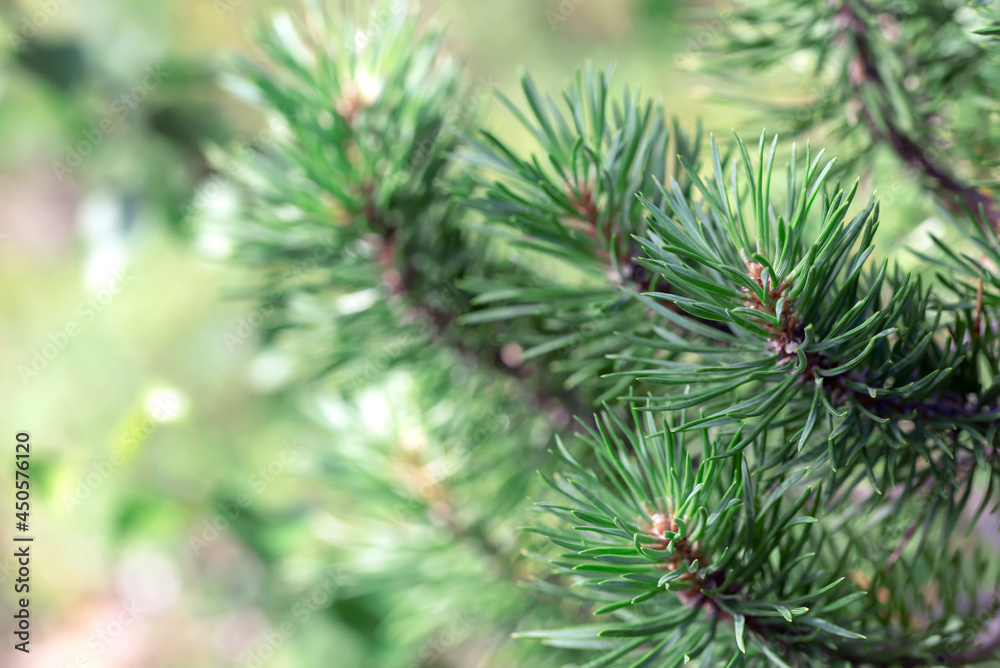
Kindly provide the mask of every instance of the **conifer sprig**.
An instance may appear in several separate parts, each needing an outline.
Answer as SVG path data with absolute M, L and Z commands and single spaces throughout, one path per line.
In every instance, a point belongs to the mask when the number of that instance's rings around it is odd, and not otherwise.
M 753 473 L 757 463 L 741 454 L 721 459 L 715 456 L 725 448 L 704 429 L 682 433 L 662 414 L 644 413 L 634 431 L 615 415 L 606 415 L 585 439 L 597 463 L 590 469 L 560 443 L 558 455 L 568 473 L 548 480 L 558 499 L 537 506 L 559 520 L 556 525 L 536 528 L 561 551 L 552 564 L 568 578 L 568 590 L 544 580 L 533 587 L 543 594 L 589 599 L 599 623 L 558 630 L 523 631 L 518 637 L 537 638 L 555 646 L 602 651 L 588 666 L 677 666 L 700 659 L 703 665 L 741 665 L 757 656 L 776 666 L 802 665 L 804 660 L 831 665 L 914 666 L 937 665 L 941 656 L 949 655 L 946 665 L 961 665 L 962 653 L 954 649 L 979 634 L 982 626 L 968 613 L 980 584 L 973 576 L 937 584 L 938 606 L 913 600 L 921 585 L 948 572 L 970 573 L 971 562 L 982 565 L 983 555 L 941 554 L 940 547 L 924 541 L 903 560 L 888 564 L 867 562 L 857 515 L 836 521 L 826 514 L 818 492 L 802 486 L 804 470 L 762 483 Z M 877 534 L 886 525 L 876 523 L 866 530 Z M 894 616 L 905 609 L 905 620 Z
M 233 240 L 236 260 L 262 268 L 258 294 L 267 294 L 275 312 L 269 331 L 302 330 L 299 341 L 308 349 L 309 375 L 321 375 L 322 370 L 341 370 L 344 376 L 358 376 L 386 343 L 340 336 L 353 326 L 379 329 L 379 322 L 398 322 L 398 315 L 384 312 L 386 297 L 402 297 L 418 326 L 403 352 L 430 332 L 438 332 L 463 306 L 464 296 L 453 288 L 454 281 L 470 260 L 458 226 L 458 208 L 445 197 L 439 180 L 455 176 L 447 159 L 462 126 L 447 122 L 450 107 L 464 103 L 463 83 L 457 67 L 442 49 L 440 32 L 418 32 L 409 12 L 379 12 L 380 22 L 369 25 L 363 12 L 340 15 L 311 2 L 299 15 L 280 14 L 259 38 L 264 54 L 259 61 L 244 61 L 238 90 L 268 113 L 272 139 L 253 163 L 241 172 L 243 203 L 240 222 L 220 221 L 221 232 Z M 344 328 L 331 328 L 329 311 L 342 310 Z M 453 260 L 425 264 L 421 259 L 430 253 Z
M 634 262 L 641 250 L 633 237 L 645 227 L 642 205 L 635 196 L 641 193 L 659 202 L 657 183 L 673 172 L 687 187 L 680 160 L 696 161 L 701 142 L 700 127 L 692 135 L 665 120 L 661 105 L 626 88 L 617 96 L 612 91 L 612 70 L 601 71 L 587 64 L 563 92 L 561 105 L 539 91 L 529 75 L 522 76 L 522 88 L 527 107 L 525 111 L 500 94 L 500 102 L 529 133 L 538 151 L 522 156 L 487 130 L 470 142 L 467 160 L 478 168 L 481 193 L 470 202 L 487 220 L 481 231 L 499 237 L 516 250 L 515 271 L 463 283 L 477 295 L 472 303 L 479 308 L 463 318 L 463 323 L 497 322 L 516 317 L 532 317 L 529 326 L 513 331 L 510 339 L 522 347 L 524 360 L 556 353 L 553 369 L 564 375 L 570 388 L 622 366 L 609 363 L 607 356 L 613 353 L 638 354 L 638 348 L 615 333 L 624 330 L 642 334 L 649 328 L 645 311 L 621 292 L 623 287 L 645 290 L 659 278 Z M 626 390 L 630 377 L 619 378 L 594 399 L 601 402 Z
M 1000 211 L 986 156 L 996 153 L 998 139 L 988 131 L 993 107 L 990 102 L 998 84 L 993 50 L 982 46 L 989 36 L 992 2 L 978 3 L 985 19 L 978 20 L 962 3 L 929 3 L 892 0 L 840 0 L 820 3 L 797 0 L 775 0 L 744 5 L 731 22 L 717 62 L 720 71 L 743 67 L 759 71 L 775 69 L 780 64 L 803 56 L 812 68 L 807 102 L 796 106 L 782 106 L 760 101 L 767 119 L 782 118 L 794 132 L 804 132 L 818 126 L 843 140 L 849 160 L 843 165 L 851 174 L 859 172 L 860 161 L 870 163 L 878 148 L 888 148 L 906 168 L 921 176 L 923 184 L 953 211 L 963 206 L 977 214 L 982 207 L 985 221 L 996 231 L 1000 225 Z
M 262 58 L 241 61 L 241 77 L 234 89 L 265 111 L 273 132 L 251 164 L 240 169 L 241 215 L 203 221 L 205 230 L 225 235 L 232 242 L 234 260 L 256 268 L 258 284 L 244 291 L 258 299 L 268 314 L 264 337 L 292 341 L 300 370 L 310 379 L 324 378 L 348 392 L 357 392 L 395 367 L 419 359 L 428 340 L 459 352 L 463 360 L 485 365 L 517 379 L 557 423 L 568 424 L 571 411 L 590 405 L 536 365 L 503 349 L 504 332 L 511 323 L 458 327 L 457 319 L 472 309 L 466 283 L 505 273 L 484 235 L 470 234 L 466 207 L 451 193 L 475 188 L 468 169 L 454 159 L 460 140 L 474 125 L 481 100 L 472 94 L 467 78 L 444 48 L 439 28 L 418 29 L 414 6 L 404 3 L 380 3 L 339 12 L 310 1 L 298 14 L 280 14 L 261 35 Z M 375 332 L 375 336 L 356 336 L 358 331 Z
M 935 319 L 928 320 L 929 302 L 921 281 L 889 269 L 887 261 L 871 267 L 872 241 L 877 228 L 878 206 L 874 200 L 853 216 L 848 215 L 856 188 L 825 192 L 826 168 L 807 149 L 804 169 L 792 162 L 786 173 L 788 196 L 781 207 L 771 200 L 774 141 L 766 153 L 762 134 L 755 163 L 739 141 L 740 159 L 726 180 L 713 142 L 714 179 L 707 183 L 693 170 L 688 173 L 700 196 L 688 202 L 677 189 L 663 193 L 673 215 L 650 203 L 652 234 L 641 242 L 649 257 L 639 262 L 663 275 L 673 292 L 652 292 L 639 297 L 665 319 L 688 331 L 684 337 L 662 327 L 642 343 L 665 354 L 687 354 L 681 361 L 660 355 L 630 360 L 644 366 L 628 372 L 668 390 L 649 410 L 697 409 L 680 428 L 718 427 L 730 433 L 746 425 L 729 454 L 749 446 L 772 425 L 786 433 L 785 444 L 772 446 L 769 457 L 776 466 L 794 458 L 815 465 L 825 460 L 836 470 L 862 461 L 872 483 L 880 490 L 893 483 L 891 466 L 878 473 L 876 464 L 899 448 L 935 460 L 937 451 L 951 458 L 959 447 L 982 453 L 994 443 L 998 410 L 978 368 L 978 349 L 968 356 L 944 339 L 935 339 Z M 661 302 L 671 302 L 700 321 L 672 313 Z M 726 324 L 722 331 L 704 327 L 705 320 Z M 905 433 L 899 426 L 904 420 L 912 426 Z M 959 387 L 975 395 L 958 394 Z
M 275 312 L 266 334 L 295 349 L 304 369 L 328 377 L 341 417 L 324 471 L 334 491 L 365 503 L 331 542 L 358 575 L 351 592 L 417 641 L 446 623 L 433 612 L 480 605 L 477 643 L 497 649 L 497 665 L 586 660 L 591 665 L 677 666 L 696 658 L 704 666 L 964 665 L 991 655 L 1000 641 L 987 633 L 981 587 L 997 575 L 972 544 L 995 509 L 1000 424 L 1000 285 L 990 195 L 950 174 L 969 174 L 976 156 L 961 152 L 947 168 L 925 148 L 939 133 L 933 107 L 951 94 L 974 100 L 996 75 L 950 7 L 775 0 L 745 13 L 760 33 L 743 47 L 745 64 L 763 66 L 791 53 L 812 52 L 831 83 L 816 110 L 820 121 L 843 120 L 843 138 L 886 143 L 969 210 L 971 247 L 935 241 L 936 284 L 873 258 L 880 204 L 855 202 L 858 186 L 831 182 L 845 170 L 807 149 L 776 171 L 777 141 L 762 135 L 754 152 L 737 139 L 726 154 L 712 140 L 710 160 L 699 158 L 701 128 L 689 135 L 638 92 L 612 93 L 609 72 L 584 67 L 558 103 L 523 78 L 524 107 L 501 101 L 528 131 L 534 148 L 516 151 L 499 134 L 478 128 L 464 79 L 435 31 L 420 31 L 410 11 L 353 9 L 340 16 L 311 1 L 296 18 L 280 18 L 262 38 L 267 57 L 244 68 L 252 99 L 271 116 L 276 133 L 240 178 L 243 204 L 237 219 L 207 222 L 234 239 L 237 259 L 260 268 L 258 288 Z M 521 543 L 540 560 L 524 560 L 512 543 L 520 498 L 539 495 L 538 468 L 554 493 L 539 505 L 555 522 L 535 528 L 558 548 L 553 569 L 537 535 Z M 602 416 L 547 459 L 540 446 L 563 429 L 570 410 L 584 417 L 595 402 L 609 401 Z M 561 650 L 538 655 L 535 643 L 502 644 L 496 638 L 516 628 Z M 371 385 L 393 398 L 392 419 L 370 415 Z M 479 438 L 481 417 L 499 410 L 502 429 Z M 932 81 L 925 93 L 900 80 L 910 70 Z M 963 123 L 952 137 L 968 148 L 979 129 Z M 920 36 L 927 26 L 941 28 L 938 44 Z M 512 586 L 531 578 L 534 594 Z

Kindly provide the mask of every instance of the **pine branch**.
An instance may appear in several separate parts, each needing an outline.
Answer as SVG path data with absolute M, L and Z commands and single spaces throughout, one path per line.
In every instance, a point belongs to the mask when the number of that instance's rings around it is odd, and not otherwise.
M 492 338 L 485 341 L 473 339 L 460 331 L 459 319 L 470 310 L 471 295 L 453 287 L 460 309 L 446 310 L 435 304 L 423 301 L 416 288 L 427 281 L 414 261 L 422 251 L 420 246 L 396 248 L 396 230 L 386 227 L 382 214 L 370 198 L 363 208 L 365 218 L 378 235 L 378 261 L 382 271 L 382 284 L 389 288 L 391 296 L 405 303 L 413 318 L 430 323 L 428 339 L 432 343 L 441 343 L 452 348 L 465 358 L 523 383 L 528 391 L 531 402 L 547 414 L 553 424 L 565 426 L 570 424 L 572 414 L 586 414 L 587 405 L 577 395 L 557 383 L 545 381 L 543 369 L 523 364 L 522 360 L 506 357 L 502 345 L 492 345 Z
M 537 151 L 524 155 L 487 131 L 471 143 L 466 159 L 479 170 L 480 194 L 469 203 L 486 217 L 485 232 L 497 235 L 517 250 L 515 272 L 465 284 L 479 295 L 472 302 L 478 309 L 462 319 L 467 323 L 506 321 L 513 315 L 533 318 L 510 335 L 522 347 L 525 359 L 556 352 L 561 356 L 557 366 L 571 384 L 612 373 L 610 386 L 595 399 L 599 402 L 619 396 L 631 384 L 628 359 L 648 353 L 643 341 L 657 326 L 672 327 L 629 296 L 632 292 L 670 288 L 662 276 L 637 262 L 645 232 L 640 194 L 660 203 L 659 183 L 670 180 L 679 193 L 690 194 L 692 186 L 682 163 L 697 164 L 701 138 L 701 127 L 689 136 L 675 121 L 669 129 L 659 104 L 642 98 L 625 88 L 620 96 L 611 95 L 611 71 L 601 72 L 588 65 L 563 92 L 561 105 L 538 91 L 530 76 L 522 76 L 522 88 L 528 109 L 523 111 L 503 96 L 500 101 L 531 135 Z M 727 324 L 704 320 L 705 327 L 728 332 Z
M 795 581 L 807 586 L 830 577 L 829 568 L 842 571 L 852 544 L 841 554 L 822 533 L 790 531 L 793 525 L 810 526 L 819 516 L 818 496 L 796 487 L 801 471 L 766 492 L 752 483 L 753 460 L 715 459 L 720 449 L 703 434 L 688 434 L 705 442 L 704 463 L 693 467 L 692 445 L 674 425 L 659 426 L 651 419 L 643 420 L 643 433 L 628 434 L 623 422 L 608 417 L 590 437 L 602 474 L 591 473 L 560 444 L 561 457 L 574 473 L 549 483 L 571 505 L 541 504 L 543 509 L 574 526 L 577 536 L 558 529 L 538 529 L 565 552 L 553 563 L 594 591 L 595 614 L 617 614 L 628 611 L 621 622 L 611 619 L 600 625 L 518 634 L 523 637 L 545 638 L 565 646 L 592 647 L 592 637 L 636 639 L 606 653 L 599 665 L 618 665 L 617 658 L 637 667 L 657 656 L 668 665 L 672 657 L 695 657 L 719 645 L 720 623 L 734 622 L 738 654 L 723 649 L 721 662 L 754 648 L 777 665 L 813 665 L 904 666 L 963 665 L 993 655 L 992 630 L 988 626 L 973 637 L 961 638 L 950 625 L 956 617 L 975 627 L 974 617 L 958 608 L 920 610 L 899 588 L 913 581 L 910 569 L 894 569 L 898 579 L 870 587 L 891 593 L 899 601 L 875 600 L 858 591 L 824 605 L 824 593 L 832 590 L 832 584 L 818 593 L 796 593 Z M 886 615 L 907 600 L 912 614 L 924 621 L 900 635 Z M 757 555 L 770 554 L 788 562 L 774 564 L 760 571 Z M 726 558 L 710 558 L 712 545 L 725 546 Z M 917 552 L 926 556 L 936 548 L 922 544 Z M 792 505 L 774 513 L 786 496 Z M 951 600 L 960 600 L 963 594 L 941 592 Z M 803 503 L 811 507 L 807 515 L 797 516 Z M 698 504 L 711 499 L 715 511 Z M 788 542 L 783 548 L 766 541 Z M 730 521 L 745 517 L 748 525 Z M 778 593 L 777 601 L 762 596 Z M 940 641 L 927 641 L 940 632 Z
M 794 161 L 789 170 L 789 198 L 782 217 L 770 208 L 770 174 L 775 146 L 765 158 L 763 135 L 756 166 L 740 143 L 755 242 L 747 236 L 734 167 L 732 192 L 728 192 L 719 167 L 710 185 L 691 172 L 702 201 L 684 202 L 679 196 L 666 195 L 677 220 L 652 204 L 654 241 L 644 244 L 650 258 L 642 263 L 663 274 L 675 293 L 652 293 L 641 298 L 655 309 L 657 300 L 673 302 L 692 315 L 728 323 L 736 335 L 711 337 L 709 346 L 664 339 L 651 347 L 698 354 L 702 361 L 678 363 L 650 357 L 636 375 L 645 382 L 673 386 L 690 383 L 692 393 L 653 402 L 658 411 L 701 406 L 704 416 L 686 424 L 736 424 L 748 418 L 758 418 L 736 446 L 742 450 L 785 411 L 808 418 L 806 427 L 774 457 L 776 465 L 804 448 L 821 420 L 840 423 L 829 429 L 830 442 L 802 453 L 801 461 L 828 460 L 835 470 L 864 457 L 871 482 L 877 484 L 873 465 L 881 453 L 868 443 L 876 429 L 900 444 L 923 442 L 932 433 L 947 433 L 950 424 L 973 436 L 974 443 L 988 443 L 975 426 L 996 418 L 993 389 L 983 394 L 983 378 L 959 351 L 935 342 L 932 327 L 920 325 L 928 308 L 927 296 L 919 281 L 888 273 L 887 264 L 865 271 L 879 210 L 873 201 L 849 223 L 846 212 L 855 190 L 824 197 L 821 229 L 812 244 L 806 243 L 802 233 L 830 165 L 820 174 L 818 162 L 807 155 L 805 178 L 797 180 Z M 708 334 L 689 320 L 679 319 L 680 326 L 698 336 Z M 906 420 L 915 424 L 913 435 L 901 433 L 898 425 Z M 881 307 L 880 292 L 891 289 L 891 300 Z M 962 341 L 965 330 L 961 319 L 955 334 Z M 797 397 L 805 390 L 809 400 L 799 405 Z M 969 447 L 950 437 L 950 447 Z M 980 348 L 974 343 L 972 359 Z
M 988 165 L 995 140 L 985 130 L 992 124 L 987 103 L 995 86 L 995 69 L 988 48 L 973 33 L 990 34 L 988 21 L 981 30 L 972 30 L 961 6 L 936 3 L 901 3 L 890 0 L 848 0 L 805 4 L 792 0 L 773 0 L 743 6 L 728 27 L 726 40 L 716 54 L 715 67 L 722 75 L 736 69 L 769 70 L 788 60 L 806 55 L 816 66 L 811 78 L 814 100 L 794 108 L 758 100 L 757 105 L 768 112 L 763 123 L 771 125 L 773 116 L 783 117 L 796 133 L 821 125 L 830 135 L 847 140 L 863 127 L 866 137 L 844 144 L 852 149 L 844 168 L 872 155 L 874 146 L 887 146 L 949 209 L 970 211 L 996 232 L 1000 217 L 1000 208 L 992 191 L 957 177 L 957 167 L 963 156 L 981 170 Z M 956 101 L 962 107 L 962 116 L 942 128 L 942 106 Z M 985 16 L 995 10 L 981 8 Z
M 561 577 L 536 578 L 534 591 L 557 598 L 526 624 L 552 628 L 561 617 L 558 598 L 582 601 L 598 616 L 594 624 L 522 633 L 562 648 L 602 652 L 590 665 L 677 666 L 701 657 L 704 665 L 859 665 L 890 666 L 961 665 L 993 654 L 1000 639 L 970 614 L 987 573 L 982 549 L 969 550 L 952 538 L 956 525 L 976 522 L 994 497 L 1000 424 L 999 239 L 987 225 L 975 224 L 970 238 L 983 255 L 963 255 L 938 240 L 941 291 L 882 262 L 871 263 L 880 210 L 874 199 L 851 213 L 857 188 L 829 184 L 832 167 L 807 147 L 804 168 L 793 149 L 783 188 L 771 188 L 777 142 L 760 137 L 755 160 L 739 138 L 725 157 L 712 141 L 710 161 L 699 162 L 699 136 L 668 128 L 660 107 L 628 91 L 610 95 L 610 74 L 585 67 L 558 104 L 523 78 L 527 112 L 500 98 L 534 138 L 534 152 L 523 155 L 452 107 L 468 108 L 457 68 L 444 54 L 439 33 L 419 34 L 410 17 L 389 13 L 373 32 L 355 18 L 337 24 L 313 2 L 303 18 L 278 20 L 264 42 L 269 59 L 245 69 L 259 104 L 277 117 L 278 136 L 243 177 L 244 219 L 228 226 L 241 260 L 259 265 L 279 315 L 269 333 L 295 342 L 306 365 L 360 405 L 370 399 L 365 363 L 391 374 L 393 417 L 407 415 L 400 398 L 411 394 L 419 420 L 396 433 L 359 434 L 371 419 L 347 408 L 329 475 L 350 497 L 364 499 L 342 548 L 364 563 L 363 545 L 383 558 L 358 586 L 389 597 L 420 635 L 434 626 L 422 613 L 431 597 L 452 607 L 488 589 L 499 597 L 482 603 L 492 629 L 509 629 L 537 603 L 506 592 L 531 572 L 502 539 L 538 467 L 558 501 L 538 504 L 556 523 L 534 528 L 561 550 L 550 561 Z M 760 44 L 763 62 L 810 48 L 826 51 L 832 34 L 810 27 L 824 16 L 855 53 L 840 81 L 862 105 L 865 131 L 996 228 L 994 199 L 960 180 L 925 147 L 919 122 L 905 122 L 911 99 L 903 99 L 866 5 L 782 2 L 802 10 L 774 15 L 770 24 L 810 30 L 775 30 Z M 582 422 L 583 450 L 557 442 L 556 474 L 540 447 L 571 413 L 622 395 L 626 410 L 608 406 L 600 418 Z M 504 406 L 511 433 L 472 439 L 478 410 Z M 951 10 L 924 9 L 927 22 L 950 22 Z M 862 536 L 879 540 L 887 549 L 867 558 Z M 501 582 L 481 583 L 485 563 L 504 573 Z M 315 267 L 297 270 L 317 245 L 325 250 Z M 968 512 L 985 479 L 989 483 L 971 520 Z M 454 465 L 438 476 L 428 468 L 443 461 Z M 407 511 L 382 522 L 398 503 Z M 953 62 L 981 62 L 963 52 Z
M 335 16 L 315 7 L 298 17 L 281 16 L 263 40 L 268 55 L 263 62 L 243 64 L 244 77 L 256 92 L 252 100 L 280 119 L 287 134 L 270 143 L 243 176 L 248 203 L 238 224 L 208 224 L 237 240 L 239 259 L 263 266 L 265 282 L 256 292 L 266 294 L 277 313 L 267 335 L 300 331 L 297 343 L 313 378 L 335 373 L 346 392 L 365 386 L 368 367 L 378 366 L 387 349 L 401 349 L 396 358 L 401 362 L 425 340 L 454 349 L 466 360 L 517 380 L 555 424 L 569 425 L 572 413 L 586 414 L 589 397 L 564 386 L 563 379 L 547 370 L 550 359 L 524 360 L 502 340 L 511 325 L 461 326 L 457 320 L 470 311 L 472 294 L 460 286 L 483 275 L 505 274 L 504 264 L 490 259 L 486 241 L 466 228 L 465 209 L 447 193 L 472 188 L 467 171 L 453 161 L 460 137 L 474 120 L 476 101 L 444 50 L 439 32 L 417 33 L 408 12 L 373 8 L 374 28 L 365 24 L 364 13 Z M 409 327 L 411 337 L 369 338 L 361 343 L 339 340 L 351 328 L 304 321 L 292 308 L 297 300 L 324 301 L 346 289 L 380 294 L 388 310 L 377 316 L 389 326 L 372 328 L 388 334 Z M 300 266 L 309 243 L 327 248 L 322 269 L 302 281 Z M 297 222 L 294 232 L 273 212 L 290 210 Z M 341 324 L 376 316 L 374 307 L 361 315 L 339 318 Z M 358 34 L 366 36 L 363 48 L 352 49 Z
M 688 175 L 699 198 L 663 192 L 672 215 L 647 201 L 653 216 L 644 265 L 662 275 L 675 291 L 638 296 L 655 309 L 657 300 L 669 300 L 696 317 L 727 322 L 733 334 L 710 333 L 694 320 L 657 311 L 693 335 L 685 340 L 663 331 L 651 347 L 684 354 L 683 362 L 651 356 L 638 378 L 669 389 L 664 396 L 632 398 L 644 413 L 678 416 L 662 428 L 643 421 L 643 433 L 615 438 L 610 423 L 592 436 L 605 477 L 594 477 L 562 448 L 563 457 L 582 478 L 581 483 L 552 481 L 553 489 L 574 502 L 571 506 L 544 505 L 561 519 L 586 523 L 577 529 L 615 538 L 592 539 L 545 531 L 558 546 L 572 550 L 553 563 L 568 572 L 595 571 L 604 575 L 584 583 L 608 594 L 624 589 L 630 597 L 595 598 L 598 613 L 647 610 L 646 622 L 596 629 L 605 635 L 652 636 L 652 645 L 628 645 L 626 655 L 643 647 L 664 658 L 705 650 L 700 640 L 714 635 L 718 621 L 737 619 L 738 644 L 744 628 L 756 648 L 774 664 L 808 659 L 875 666 L 932 665 L 933 651 L 913 645 L 939 628 L 942 648 L 954 643 L 954 604 L 980 584 L 972 581 L 941 592 L 942 610 L 912 604 L 913 571 L 923 563 L 935 573 L 949 552 L 948 538 L 971 493 L 975 468 L 986 464 L 988 476 L 997 476 L 996 373 L 979 374 L 984 352 L 994 349 L 997 337 L 988 334 L 963 356 L 938 337 L 940 317 L 927 321 L 929 297 L 921 286 L 881 268 L 865 271 L 879 215 L 874 201 L 851 220 L 847 214 L 855 190 L 826 193 L 819 159 L 807 154 L 805 171 L 790 163 L 785 206 L 770 201 L 774 142 L 767 153 L 762 134 L 756 164 L 737 138 L 740 157 L 729 184 L 723 179 L 718 150 L 713 144 L 715 181 L 705 182 L 693 168 Z M 674 512 L 678 497 L 707 495 L 701 517 L 714 517 L 726 486 L 705 493 L 699 485 L 705 474 L 679 459 L 690 446 L 676 445 L 700 433 L 706 443 L 703 464 L 736 461 L 753 496 L 740 498 L 751 523 L 777 499 L 813 506 L 809 514 L 834 536 L 848 530 L 825 515 L 867 478 L 872 506 L 911 503 L 921 507 L 902 540 L 896 540 L 883 570 L 871 574 L 891 600 L 864 598 L 847 618 L 862 625 L 846 624 L 838 611 L 830 621 L 804 613 L 791 603 L 776 603 L 788 626 L 759 609 L 760 598 L 770 591 L 793 595 L 773 571 L 756 575 L 750 564 L 717 569 L 715 551 L 688 539 L 684 527 L 694 519 Z M 812 579 L 843 571 L 845 560 L 857 547 L 849 542 L 843 552 L 820 549 Z M 776 544 L 756 545 L 752 533 L 728 539 L 722 544 L 755 554 L 799 555 L 798 549 Z M 650 568 L 669 571 L 655 584 L 678 591 L 679 610 L 659 613 L 662 590 L 645 590 L 642 582 L 654 583 Z M 658 489 L 652 481 L 679 475 L 699 493 Z M 982 314 L 969 312 L 956 319 L 950 336 L 963 341 L 965 327 Z M 899 633 L 889 622 L 888 612 L 899 608 L 914 616 Z M 824 493 L 801 487 L 802 477 L 824 472 Z M 813 241 L 805 235 L 815 201 L 823 201 Z M 928 528 L 937 517 L 943 521 L 941 538 L 927 541 Z M 782 532 L 763 522 L 762 533 L 777 542 Z M 817 628 L 852 640 L 846 643 L 815 635 Z M 840 522 L 856 523 L 858 506 L 851 505 Z M 534 634 L 569 643 L 567 632 Z M 769 502 L 753 501 L 766 483 Z M 634 496 L 630 510 L 621 505 L 621 494 Z M 691 640 L 661 636 L 672 628 Z M 932 483 L 936 493 L 924 503 L 924 488 Z M 739 523 L 727 520 L 719 530 L 738 530 Z M 725 440 L 711 445 L 706 429 Z M 616 565 L 585 565 L 594 559 Z M 628 581 L 608 580 L 610 572 Z
M 861 112 L 873 140 L 887 143 L 905 165 L 924 175 L 946 203 L 958 202 L 977 217 L 983 216 L 982 222 L 989 225 L 994 232 L 1000 232 L 1000 205 L 989 191 L 968 186 L 959 182 L 950 171 L 930 158 L 918 141 L 900 130 L 893 118 L 894 112 L 887 105 L 878 111 L 877 118 L 869 108 L 862 106 Z M 844 34 L 854 46 L 855 54 L 849 66 L 849 79 L 858 90 L 859 98 L 864 99 L 861 88 L 865 82 L 882 91 L 881 97 L 888 98 L 888 90 L 882 74 L 876 63 L 876 55 L 871 43 L 871 27 L 855 8 L 855 2 L 870 16 L 872 11 L 863 5 L 860 0 L 845 0 L 841 5 L 837 15 L 839 23 L 843 26 Z

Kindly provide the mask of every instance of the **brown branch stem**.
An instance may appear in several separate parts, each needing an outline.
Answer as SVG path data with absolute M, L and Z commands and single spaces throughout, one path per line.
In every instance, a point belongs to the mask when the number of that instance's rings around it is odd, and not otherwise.
M 544 411 L 556 426 L 566 426 L 572 424 L 572 416 L 577 415 L 588 421 L 591 412 L 574 393 L 555 389 L 538 382 L 532 382 L 532 370 L 525 365 L 511 364 L 499 346 L 470 346 L 462 337 L 445 335 L 456 324 L 457 314 L 424 302 L 417 293 L 422 277 L 418 268 L 412 261 L 412 254 L 398 249 L 395 229 L 388 225 L 372 198 L 374 183 L 365 187 L 366 202 L 360 211 L 380 240 L 377 262 L 383 270 L 383 282 L 394 298 L 405 300 L 414 318 L 430 325 L 430 341 L 445 339 L 448 346 L 464 357 L 518 381 L 523 385 L 531 403 Z
M 992 195 L 985 191 L 963 183 L 948 169 L 933 160 L 926 149 L 914 138 L 901 131 L 892 120 L 888 109 L 881 109 L 877 120 L 870 109 L 863 109 L 862 114 L 873 140 L 887 143 L 905 165 L 920 172 L 931 181 L 932 187 L 947 202 L 966 207 L 979 219 L 981 224 L 986 224 L 995 232 L 1000 231 L 1000 206 Z M 846 35 L 853 41 L 857 54 L 849 70 L 851 83 L 859 90 L 863 83 L 868 83 L 887 93 L 887 87 L 878 68 L 867 22 L 857 12 L 848 0 L 842 4 L 839 13 Z

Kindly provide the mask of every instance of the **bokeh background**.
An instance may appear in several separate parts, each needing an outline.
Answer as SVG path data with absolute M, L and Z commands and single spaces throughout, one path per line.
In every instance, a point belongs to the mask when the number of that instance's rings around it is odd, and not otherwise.
M 260 345 L 240 291 L 241 274 L 219 262 L 218 240 L 197 235 L 191 220 L 207 208 L 226 206 L 227 178 L 211 171 L 206 156 L 218 148 L 252 140 L 261 120 L 218 85 L 233 53 L 249 50 L 253 23 L 282 5 L 281 0 L 24 0 L 0 4 L 0 414 L 10 453 L 17 430 L 33 434 L 33 640 L 29 658 L 0 645 L 1 666 L 142 668 L 224 666 L 407 666 L 373 610 L 351 596 L 329 550 L 352 503 L 325 484 L 316 461 L 336 449 L 338 429 L 288 384 L 289 365 L 279 349 Z M 760 118 L 731 80 L 694 71 L 725 22 L 725 5 L 654 0 L 439 0 L 425 3 L 424 12 L 447 19 L 452 49 L 466 59 L 471 74 L 516 97 L 519 69 L 528 69 L 544 89 L 558 89 L 584 60 L 617 64 L 617 80 L 663 98 L 669 112 L 691 125 L 700 117 L 709 131 L 760 127 Z M 926 220 L 926 206 L 891 161 L 885 160 L 895 205 L 884 214 L 881 246 L 919 245 L 924 231 L 902 221 Z M 791 100 L 809 97 L 795 62 L 744 92 Z M 444 641 L 413 666 L 473 666 L 465 643 Z M 5 621 L 12 603 L 13 558 L 0 549 L 0 605 Z M 495 131 L 516 140 L 519 130 L 492 104 L 485 120 Z M 12 499 L 12 453 L 3 465 L 3 517 Z M 286 621 L 295 630 L 274 647 L 269 634 Z M 9 545 L 13 518 L 0 522 L 0 545 Z

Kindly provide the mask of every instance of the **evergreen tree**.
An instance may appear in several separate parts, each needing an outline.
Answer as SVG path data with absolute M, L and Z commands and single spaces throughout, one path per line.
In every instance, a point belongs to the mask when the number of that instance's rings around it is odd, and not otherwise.
M 997 3 L 772 0 L 748 5 L 728 21 L 725 41 L 705 62 L 720 72 L 773 70 L 794 57 L 810 63 L 812 100 L 794 109 L 761 102 L 762 118 L 790 136 L 761 133 L 755 143 L 683 129 L 657 103 L 613 84 L 611 73 L 586 64 L 558 98 L 542 93 L 525 74 L 522 101 L 497 100 L 529 133 L 534 147 L 518 150 L 482 124 L 477 110 L 488 96 L 445 52 L 440 29 L 420 29 L 413 13 L 393 3 L 338 11 L 317 1 L 277 18 L 260 37 L 263 56 L 244 64 L 241 91 L 268 116 L 269 134 L 240 176 L 242 201 L 237 214 L 203 220 L 204 229 L 235 241 L 233 260 L 251 267 L 258 284 L 247 291 L 274 311 L 263 337 L 294 353 L 303 383 L 320 396 L 316 412 L 338 434 L 323 457 L 326 482 L 354 507 L 339 523 L 332 558 L 352 577 L 344 597 L 379 620 L 392 650 L 372 655 L 378 665 L 432 665 L 451 646 L 468 639 L 485 658 L 475 665 L 700 666 L 954 666 L 998 662 L 1000 591 L 992 545 L 1000 404 L 1000 207 L 995 200 Z M 874 246 L 884 206 L 859 196 L 858 180 L 888 155 L 901 162 L 960 237 L 934 240 L 926 275 L 908 273 Z M 843 157 L 837 162 L 793 137 L 823 131 Z M 451 644 L 428 643 L 445 631 Z

